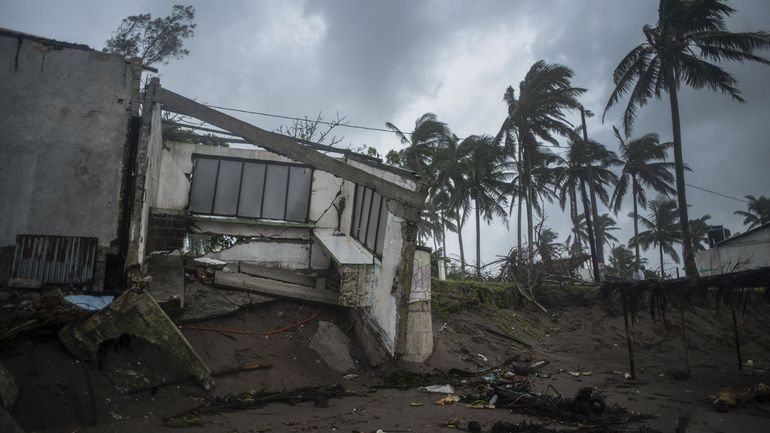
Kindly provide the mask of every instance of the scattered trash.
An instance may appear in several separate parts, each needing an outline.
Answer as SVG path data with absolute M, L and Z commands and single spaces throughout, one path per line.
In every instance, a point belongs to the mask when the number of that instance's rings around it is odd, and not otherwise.
M 488 362 L 488 358 L 484 355 L 480 353 L 479 353 L 476 355 L 484 361 L 484 362 Z
M 568 371 L 568 375 L 569 374 L 574 377 L 580 377 L 581 375 L 581 373 L 577 371 Z
M 495 394 L 490 399 L 488 403 L 491 405 L 495 405 L 498 400 L 498 396 L 499 395 Z
M 489 373 L 482 376 L 481 377 L 482 380 L 490 383 L 498 381 L 498 380 L 497 376 L 493 373 Z
M 744 366 L 749 367 L 753 367 L 755 364 L 753 360 L 749 359 L 744 362 Z
M 630 373 L 626 372 L 625 374 L 624 372 L 624 378 L 628 380 L 633 379 L 633 377 Z
M 592 372 L 588 370 L 584 371 L 581 371 L 580 374 L 582 376 L 591 376 L 592 374 Z
M 418 402 L 412 402 L 411 401 L 410 406 L 415 407 L 420 407 L 424 405 L 424 403 Z
M 549 363 L 547 362 L 549 361 L 543 360 L 539 361 L 533 362 L 529 365 L 529 369 L 534 370 L 539 368 Z
M 437 405 L 453 405 L 459 402 L 461 398 L 456 395 L 448 395 L 437 401 L 434 403 Z
M 456 428 L 461 425 L 463 421 L 461 418 L 457 417 L 453 417 L 446 420 L 442 422 L 442 426 L 450 428 Z
M 495 409 L 496 407 L 495 405 L 486 403 L 487 402 L 481 401 L 477 401 L 472 403 L 464 405 L 466 406 L 466 407 L 474 409 Z
M 549 378 L 553 375 L 551 373 L 543 372 L 534 372 L 535 376 L 539 378 Z
M 108 306 L 113 301 L 114 297 L 113 295 L 96 296 L 92 295 L 69 295 L 64 297 L 65 300 L 83 309 L 91 311 L 97 311 L 102 310 Z
M 444 385 L 432 385 L 420 387 L 419 390 L 422 391 L 431 393 L 454 394 L 455 390 L 450 384 L 446 384 Z
M 343 379 L 346 380 L 352 380 L 357 378 L 358 376 L 358 375 L 354 373 L 350 373 L 343 376 Z

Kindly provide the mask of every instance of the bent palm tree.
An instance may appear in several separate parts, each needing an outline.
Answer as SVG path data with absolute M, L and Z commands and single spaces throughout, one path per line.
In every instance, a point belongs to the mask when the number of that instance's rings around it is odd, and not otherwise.
M 685 184 L 678 96 L 678 88 L 683 83 L 695 89 L 710 88 L 730 95 L 739 102 L 743 102 L 734 77 L 723 69 L 710 61 L 717 62 L 728 60 L 740 62 L 749 61 L 770 64 L 768 60 L 754 54 L 757 50 L 770 48 L 770 36 L 765 31 L 734 33 L 727 31 L 725 20 L 735 11 L 722 0 L 660 0 L 657 25 L 653 26 L 646 25 L 642 28 L 646 41 L 634 48 L 620 61 L 613 74 L 615 88 L 611 94 L 604 113 L 625 95 L 631 93 L 623 117 L 624 132 L 629 135 L 636 116 L 637 108 L 643 106 L 653 98 L 660 99 L 664 93 L 668 93 L 672 121 L 676 184 L 679 214 L 683 237 L 682 245 L 687 277 L 697 276 L 690 236 Z
M 557 64 L 549 64 L 540 59 L 532 66 L 519 86 L 519 97 L 517 101 L 513 88 L 509 87 L 505 92 L 504 99 L 508 107 L 508 116 L 503 124 L 501 132 L 505 132 L 506 139 L 515 139 L 518 143 L 518 159 L 521 163 L 522 175 L 518 178 L 524 183 L 523 188 L 526 194 L 527 212 L 528 256 L 531 264 L 533 254 L 533 220 L 532 215 L 534 196 L 533 174 L 535 154 L 538 149 L 538 140 L 558 146 L 555 135 L 567 136 L 572 130 L 572 126 L 566 119 L 566 112 L 580 107 L 577 97 L 584 93 L 585 89 L 573 87 L 571 81 L 574 74 L 570 68 Z
M 748 201 L 746 211 L 736 211 L 733 213 L 744 217 L 743 225 L 748 225 L 749 230 L 760 225 L 770 223 L 770 199 L 764 196 L 756 197 L 752 195 L 746 195 L 745 197 Z
M 663 196 L 659 196 L 649 202 L 650 213 L 648 217 L 640 216 L 639 218 L 641 222 L 647 229 L 634 236 L 629 243 L 633 245 L 639 244 L 646 251 L 650 246 L 659 248 L 661 279 L 665 279 L 664 266 L 664 253 L 668 254 L 677 263 L 679 263 L 679 257 L 673 246 L 676 243 L 681 242 L 681 233 L 677 218 L 677 203 L 673 199 L 669 199 Z
M 436 115 L 432 113 L 425 113 L 415 121 L 415 125 L 412 133 L 404 133 L 390 122 L 386 122 L 386 127 L 394 132 L 406 148 L 400 151 L 400 160 L 404 167 L 420 173 L 422 177 L 422 187 L 426 189 L 432 185 L 436 174 L 431 168 L 431 162 L 436 152 L 440 150 L 451 135 L 450 131 L 446 123 L 439 121 Z
M 619 141 L 620 158 L 622 162 L 622 169 L 611 199 L 611 206 L 616 214 L 620 211 L 623 198 L 628 191 L 629 184 L 631 186 L 633 205 L 634 236 L 638 236 L 638 205 L 646 208 L 647 200 L 645 186 L 660 194 L 668 196 L 676 192 L 671 185 L 675 178 L 669 169 L 675 167 L 673 163 L 665 161 L 668 151 L 674 144 L 670 142 L 660 143 L 658 135 L 654 133 L 649 133 L 641 137 L 626 141 L 621 135 L 617 128 L 613 124 L 613 129 L 616 137 Z M 635 245 L 636 266 L 640 265 L 640 257 L 639 246 Z

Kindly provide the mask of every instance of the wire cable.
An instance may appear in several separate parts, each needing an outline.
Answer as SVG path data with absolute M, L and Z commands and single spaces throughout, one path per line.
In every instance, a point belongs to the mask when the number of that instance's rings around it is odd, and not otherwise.
M 748 203 L 748 200 L 743 199 L 735 197 L 722 193 L 714 191 L 704 188 L 687 183 L 686 184 L 687 186 L 703 191 L 720 196 L 734 200 L 746 203 Z

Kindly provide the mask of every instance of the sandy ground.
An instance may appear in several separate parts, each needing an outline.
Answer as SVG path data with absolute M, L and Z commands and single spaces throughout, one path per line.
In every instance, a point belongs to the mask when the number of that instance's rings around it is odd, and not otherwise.
M 424 365 L 391 364 L 370 370 L 359 348 L 352 348 L 359 367 L 356 378 L 348 380 L 328 366 L 308 345 L 321 320 L 331 321 L 352 336 L 350 325 L 339 311 L 323 309 L 315 321 L 269 337 L 188 330 L 182 331 L 214 371 L 252 364 L 270 364 L 269 368 L 221 377 L 208 397 L 264 390 L 278 391 L 310 386 L 343 385 L 346 390 L 360 395 L 329 399 L 328 407 L 316 407 L 312 401 L 292 405 L 277 403 L 260 408 L 203 415 L 203 427 L 188 427 L 188 431 L 225 432 L 384 431 L 443 432 L 454 431 L 447 423 L 467 426 L 468 421 L 478 421 L 486 432 L 497 420 L 512 423 L 527 420 L 560 429 L 575 429 L 575 424 L 561 424 L 556 420 L 522 416 L 503 409 L 471 409 L 462 404 L 440 406 L 433 404 L 441 395 L 426 393 L 416 389 L 373 388 L 394 372 L 406 370 L 424 374 L 456 368 L 474 372 L 512 358 L 549 361 L 540 371 L 552 374 L 548 379 L 528 375 L 533 389 L 571 396 L 580 388 L 592 386 L 605 396 L 608 405 L 619 405 L 650 418 L 622 428 L 637 432 L 642 426 L 673 433 L 680 415 L 690 419 L 687 432 L 770 432 L 770 404 L 753 403 L 725 412 L 716 412 L 708 402 L 724 386 L 748 386 L 769 382 L 770 356 L 770 305 L 758 302 L 739 317 L 743 359 L 754 363 L 739 374 L 733 344 L 729 310 L 696 308 L 686 315 L 694 375 L 682 381 L 673 371 L 686 369 L 677 311 L 671 311 L 668 328 L 652 322 L 643 311 L 634 327 L 638 376 L 633 382 L 622 377 L 628 366 L 622 315 L 593 295 L 576 298 L 553 296 L 546 303 L 548 314 L 524 306 L 490 313 L 477 306 L 442 316 L 434 315 L 435 353 Z M 100 364 L 83 366 L 68 355 L 54 335 L 23 336 L 0 348 L 0 361 L 15 375 L 21 396 L 12 413 L 27 432 L 150 432 L 169 429 L 161 427 L 162 419 L 200 405 L 206 394 L 192 382 L 131 394 L 128 390 L 184 376 L 161 351 L 138 340 L 119 341 L 104 348 Z M 274 302 L 245 309 L 232 316 L 200 323 L 205 326 L 262 331 L 276 329 L 313 315 L 319 307 L 289 302 Z M 492 331 L 501 324 L 511 327 L 520 340 L 532 345 L 532 351 Z M 85 427 L 91 420 L 86 373 L 92 377 L 96 408 L 96 426 Z M 458 394 L 472 393 L 474 384 L 459 387 Z M 569 371 L 591 373 L 575 378 Z M 429 383 L 441 384 L 440 378 L 426 378 Z

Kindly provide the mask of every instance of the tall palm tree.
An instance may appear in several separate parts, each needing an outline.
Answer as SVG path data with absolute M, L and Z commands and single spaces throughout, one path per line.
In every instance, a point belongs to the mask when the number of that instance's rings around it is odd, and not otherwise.
M 504 99 L 508 107 L 508 115 L 502 127 L 507 139 L 516 140 L 518 149 L 516 157 L 521 163 L 521 172 L 519 178 L 526 194 L 527 212 L 528 256 L 530 263 L 533 257 L 532 240 L 533 220 L 532 216 L 534 197 L 533 173 L 535 154 L 538 149 L 540 141 L 558 146 L 556 135 L 566 136 L 571 132 L 572 126 L 566 119 L 567 112 L 580 107 L 577 97 L 584 93 L 585 89 L 573 87 L 571 81 L 574 75 L 573 71 L 565 66 L 557 64 L 549 64 L 540 59 L 532 66 L 519 86 L 519 97 L 517 100 L 512 86 L 505 91 Z
M 624 245 L 620 244 L 611 248 L 606 269 L 606 274 L 619 278 L 630 279 L 634 271 L 638 266 L 635 260 L 634 253 Z
M 695 252 L 701 251 L 705 250 L 708 245 L 708 233 L 712 226 L 707 221 L 712 217 L 707 214 L 699 218 L 691 220 L 689 226 L 691 233 L 691 237 L 693 244 L 693 248 Z
M 756 197 L 752 195 L 746 195 L 745 197 L 748 201 L 746 211 L 736 211 L 733 213 L 744 217 L 743 225 L 748 225 L 750 229 L 763 224 L 770 223 L 770 199 L 764 196 Z
M 633 245 L 640 245 L 645 251 L 651 246 L 659 249 L 661 272 L 661 279 L 665 279 L 664 266 L 664 253 L 668 254 L 677 263 L 679 263 L 679 257 L 674 247 L 675 243 L 681 242 L 682 237 L 677 215 L 677 204 L 675 200 L 667 198 L 664 196 L 659 196 L 649 202 L 649 207 L 650 213 L 648 217 L 640 216 L 639 218 L 642 224 L 647 230 L 641 232 L 633 237 L 629 243 Z
M 474 204 L 476 221 L 476 274 L 479 278 L 481 274 L 481 257 L 480 224 L 482 216 L 488 223 L 495 217 L 506 217 L 507 198 L 504 196 L 507 189 L 507 182 L 510 177 L 508 169 L 510 165 L 502 147 L 497 145 L 491 136 L 483 135 L 479 136 L 473 135 L 463 140 L 458 149 L 462 159 L 466 181 L 467 193 Z
M 657 193 L 668 196 L 676 193 L 672 185 L 674 177 L 670 170 L 674 167 L 674 163 L 668 162 L 666 160 L 668 150 L 674 145 L 670 142 L 660 143 L 658 135 L 654 133 L 649 133 L 637 138 L 626 140 L 617 128 L 613 125 L 615 135 L 619 142 L 619 149 L 622 168 L 614 191 L 611 200 L 611 206 L 616 214 L 620 211 L 623 199 L 631 186 L 633 206 L 634 236 L 638 236 L 638 206 L 646 207 L 647 201 L 646 188 L 650 188 Z M 635 245 L 636 266 L 639 267 L 641 261 L 639 247 Z
M 468 218 L 468 209 L 470 205 L 470 199 L 464 157 L 460 150 L 459 138 L 453 134 L 433 157 L 432 168 L 436 174 L 434 185 L 445 193 L 446 219 L 454 219 L 454 225 L 458 238 L 462 276 L 466 271 L 466 264 L 462 234 L 462 230 Z
M 631 93 L 623 118 L 625 133 L 629 135 L 636 116 L 637 108 L 643 106 L 653 98 L 660 99 L 664 93 L 668 93 L 671 113 L 678 208 L 683 237 L 682 244 L 686 275 L 691 278 L 697 276 L 690 236 L 687 202 L 686 197 L 678 93 L 679 85 L 685 84 L 695 89 L 710 88 L 730 95 L 739 102 L 743 102 L 736 80 L 731 74 L 715 64 L 725 60 L 741 62 L 748 61 L 770 64 L 768 60 L 753 53 L 760 50 L 770 48 L 770 34 L 764 31 L 733 33 L 727 30 L 725 21 L 735 10 L 727 5 L 724 0 L 660 0 L 658 11 L 658 20 L 655 26 L 644 25 L 643 30 L 646 41 L 634 48 L 620 61 L 613 74 L 615 88 L 609 98 L 605 112 L 625 95 Z

